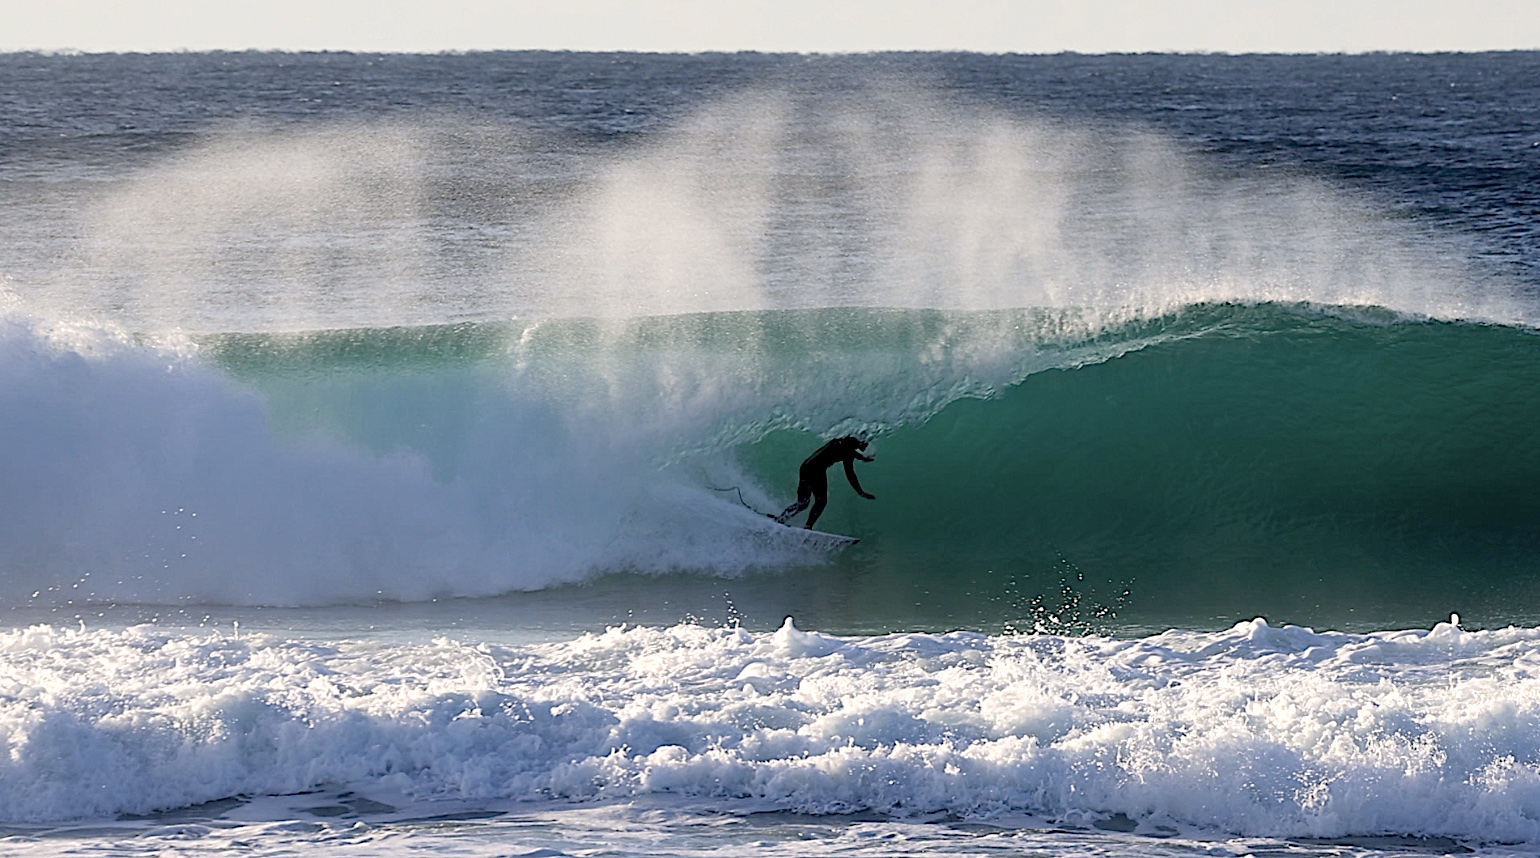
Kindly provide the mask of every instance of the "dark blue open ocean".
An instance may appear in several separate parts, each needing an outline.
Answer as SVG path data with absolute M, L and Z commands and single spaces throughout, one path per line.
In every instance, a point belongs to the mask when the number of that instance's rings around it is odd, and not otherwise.
M 0 738 L 0 853 L 396 854 L 412 848 L 480 855 L 1510 855 L 1540 850 L 1540 63 L 1540 54 L 1303 56 L 685 55 L 510 53 L 447 55 L 192 53 L 153 55 L 0 55 Z M 797 464 L 827 437 L 856 433 L 873 440 L 859 499 L 836 468 L 823 529 L 862 539 L 841 549 L 767 520 L 795 496 Z

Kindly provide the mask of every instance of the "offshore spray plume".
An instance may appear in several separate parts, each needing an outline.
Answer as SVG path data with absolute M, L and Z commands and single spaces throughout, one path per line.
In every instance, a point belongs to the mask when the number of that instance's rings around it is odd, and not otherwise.
M 920 424 L 960 397 L 988 396 L 1038 370 L 1106 359 L 1167 334 L 1127 325 L 1202 301 L 1364 303 L 1443 318 L 1503 318 L 1499 304 L 1473 305 L 1454 297 L 1468 282 L 1402 227 L 1315 181 L 1210 175 L 1155 137 L 966 111 L 891 89 L 817 96 L 744 94 L 635 146 L 528 141 L 488 127 L 373 124 L 220 135 L 116 184 L 83 219 L 84 240 L 64 254 L 52 288 L 23 302 L 39 316 L 105 318 L 135 333 L 259 331 L 259 349 L 282 351 L 289 331 L 321 343 L 297 379 L 256 358 L 237 384 L 235 364 L 158 352 L 129 337 L 90 349 L 54 323 L 11 322 L 0 338 L 4 405 L 9 497 L 0 587 L 9 598 L 73 598 L 310 603 L 497 593 L 579 579 L 601 569 L 737 571 L 765 557 L 723 548 L 723 533 L 656 496 L 660 463 L 724 459 L 708 454 L 786 427 L 836 435 Z M 509 319 L 507 337 L 468 362 L 454 348 L 440 356 L 423 324 Z M 387 342 L 358 361 L 353 344 Z
M 585 367 L 606 412 L 651 416 L 657 435 L 707 439 L 707 446 L 736 444 L 780 427 L 828 433 L 919 423 L 958 397 L 987 395 L 1037 370 L 1109 357 L 1141 344 L 1136 338 L 1112 347 L 1096 344 L 1098 334 L 1204 302 L 1277 302 L 1380 307 L 1439 318 L 1517 318 L 1501 295 L 1472 298 L 1471 279 L 1440 248 L 1347 194 L 1307 178 L 1220 175 L 1207 172 L 1154 134 L 1108 127 L 1090 128 L 953 107 L 899 88 L 816 96 L 754 93 L 718 103 L 677 128 L 602 165 L 556 217 L 508 279 L 534 290 L 520 299 L 554 314 L 596 318 L 581 347 L 546 343 Z M 923 324 L 913 314 L 885 328 L 870 315 L 765 313 L 830 307 L 939 310 Z M 519 354 L 533 356 L 546 332 L 529 330 Z M 814 377 L 839 380 L 824 390 L 808 382 Z M 747 310 L 737 318 L 691 315 Z
M 81 237 L 32 303 L 44 313 L 104 320 L 138 333 L 295 332 L 355 327 L 432 324 L 456 320 L 463 307 L 473 316 L 505 312 L 492 285 L 502 265 L 490 261 L 519 238 L 516 222 L 529 219 L 529 146 L 516 135 L 480 123 L 422 122 L 344 122 L 274 131 L 235 127 L 216 130 L 194 145 L 114 183 L 79 214 Z
M 109 188 L 83 215 L 79 241 L 52 278 L 59 308 L 83 308 L 135 330 L 223 330 L 231 306 L 264 331 L 430 323 L 502 316 L 607 318 L 839 306 L 1071 311 L 1090 330 L 1204 301 L 1278 301 L 1380 306 L 1416 315 L 1513 321 L 1501 295 L 1472 300 L 1449 251 L 1342 191 L 1300 176 L 1213 174 L 1154 134 L 1112 126 L 1086 127 L 954 106 L 895 86 L 857 92 L 744 94 L 709 105 L 680 125 L 623 148 L 519 135 L 483 124 L 449 121 L 345 123 L 280 131 L 225 130 Z
M 1310 179 L 1209 173 L 1156 135 L 1111 127 L 1082 127 L 953 106 L 903 88 L 874 86 L 859 92 L 750 92 L 712 104 L 671 130 L 624 149 L 538 139 L 470 123 L 355 123 L 280 132 L 227 131 L 126 181 L 90 211 L 76 262 L 61 269 L 48 301 L 57 313 L 104 317 L 138 332 L 260 330 L 277 332 L 425 324 L 518 317 L 509 346 L 518 374 L 545 380 L 582 414 L 650 415 L 635 431 L 689 448 L 736 443 L 782 426 L 826 433 L 918 423 L 959 397 L 988 395 L 1040 369 L 1109 357 L 1139 344 L 1097 345 L 1098 333 L 1204 302 L 1306 302 L 1327 305 L 1370 305 L 1439 318 L 1518 319 L 1500 296 L 1471 297 L 1470 281 L 1438 247 L 1351 197 Z M 821 308 L 923 308 L 939 312 L 896 322 L 896 330 L 851 315 L 763 315 Z M 809 386 L 814 367 L 840 365 L 838 389 Z M 555 316 L 595 320 L 582 333 L 541 325 Z

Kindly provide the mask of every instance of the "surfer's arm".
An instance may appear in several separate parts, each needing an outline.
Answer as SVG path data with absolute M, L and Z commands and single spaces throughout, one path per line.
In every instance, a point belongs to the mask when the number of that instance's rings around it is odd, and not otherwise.
M 854 468 L 854 459 L 846 459 L 844 462 L 845 473 L 850 484 L 857 494 L 867 499 L 875 499 L 875 496 L 868 493 L 861 487 Z

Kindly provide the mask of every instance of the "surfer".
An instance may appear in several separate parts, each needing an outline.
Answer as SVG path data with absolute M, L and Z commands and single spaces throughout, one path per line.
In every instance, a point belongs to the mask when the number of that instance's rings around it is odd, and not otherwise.
M 811 530 L 827 505 L 828 491 L 827 469 L 837 462 L 843 462 L 847 479 L 855 491 L 864 498 L 874 500 L 875 496 L 866 492 L 861 486 L 853 467 L 854 459 L 872 463 L 874 457 L 862 455 L 869 443 L 854 436 L 846 436 L 829 441 L 801 463 L 796 502 L 789 506 L 778 516 L 771 516 L 783 525 L 813 502 L 805 527 Z

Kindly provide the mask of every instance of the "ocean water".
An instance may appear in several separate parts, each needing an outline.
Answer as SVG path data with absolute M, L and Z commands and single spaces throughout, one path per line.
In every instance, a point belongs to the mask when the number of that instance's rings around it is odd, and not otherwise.
M 526 53 L 422 56 L 250 54 L 0 56 L 0 680 L 0 854 L 390 854 L 423 849 L 477 855 L 1517 855 L 1540 843 L 1540 112 L 1540 54 L 1311 56 L 661 55 Z M 765 519 L 793 498 L 797 464 L 827 436 L 870 436 L 862 501 L 834 473 L 823 528 L 862 540 L 841 549 Z

